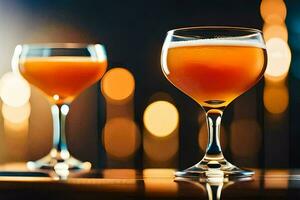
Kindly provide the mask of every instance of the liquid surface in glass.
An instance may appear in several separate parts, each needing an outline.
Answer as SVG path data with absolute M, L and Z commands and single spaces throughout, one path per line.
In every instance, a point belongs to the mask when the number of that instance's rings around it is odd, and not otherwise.
M 168 79 L 178 88 L 194 99 L 202 106 L 216 108 L 227 106 L 230 102 L 253 86 L 258 81 L 265 69 L 265 47 L 253 42 L 215 39 L 204 39 L 202 40 L 171 42 L 163 54 L 167 57 L 163 63 L 163 70 Z

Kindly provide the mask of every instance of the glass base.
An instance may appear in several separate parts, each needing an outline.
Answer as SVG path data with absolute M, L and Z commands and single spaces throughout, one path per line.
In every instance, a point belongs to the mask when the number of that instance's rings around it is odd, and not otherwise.
M 27 165 L 28 169 L 33 170 L 57 170 L 57 168 L 61 168 L 62 167 L 67 170 L 90 170 L 91 168 L 91 163 L 89 162 L 83 162 L 78 160 L 70 155 L 68 151 L 63 151 L 58 153 L 56 150 L 51 150 L 51 152 L 46 156 L 36 161 L 31 161 L 27 162 Z
M 213 176 L 220 175 L 231 178 L 235 179 L 236 178 L 250 177 L 254 175 L 254 171 L 249 170 L 241 169 L 233 165 L 225 159 L 211 161 L 204 158 L 204 159 L 195 165 L 183 171 L 177 171 L 175 174 L 176 177 L 189 178 L 203 178 L 207 177 L 211 175 Z

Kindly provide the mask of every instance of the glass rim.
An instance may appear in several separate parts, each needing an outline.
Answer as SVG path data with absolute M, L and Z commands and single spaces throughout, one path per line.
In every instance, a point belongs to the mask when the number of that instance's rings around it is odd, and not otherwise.
M 95 43 L 27 43 L 25 44 L 19 44 L 16 46 L 29 47 L 33 47 L 50 48 L 71 48 L 69 49 L 76 48 L 86 48 L 90 46 L 101 45 L 99 46 L 104 47 L 104 45 L 103 44 Z
M 174 33 L 179 31 L 200 30 L 204 30 L 210 31 L 208 30 L 223 31 L 239 31 L 247 33 L 248 32 L 249 34 L 253 34 L 257 33 L 261 34 L 262 32 L 261 30 L 254 28 L 245 27 L 233 26 L 193 26 L 189 27 L 185 27 L 172 29 L 167 32 L 167 34 L 172 34 L 175 36 L 191 38 L 188 36 L 183 36 L 185 35 Z

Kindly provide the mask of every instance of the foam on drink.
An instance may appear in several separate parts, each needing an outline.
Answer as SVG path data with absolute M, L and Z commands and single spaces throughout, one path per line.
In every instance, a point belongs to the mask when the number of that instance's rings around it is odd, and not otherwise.
M 249 39 L 242 40 L 238 40 L 219 38 L 215 38 L 211 39 L 202 39 L 196 40 L 178 41 L 173 41 L 169 43 L 169 48 L 179 47 L 190 46 L 240 46 L 255 47 L 264 49 L 266 48 L 265 45 L 256 41 L 249 40 Z

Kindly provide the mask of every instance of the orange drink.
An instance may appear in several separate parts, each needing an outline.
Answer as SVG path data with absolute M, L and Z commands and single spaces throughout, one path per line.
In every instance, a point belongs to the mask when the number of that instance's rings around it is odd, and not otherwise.
M 51 57 L 27 58 L 20 61 L 20 71 L 24 78 L 30 83 L 40 89 L 50 97 L 56 99 L 57 99 L 58 103 L 69 102 L 73 100 L 75 96 L 94 83 L 102 77 L 106 69 L 107 65 L 107 61 L 99 61 L 89 57 L 63 56 L 55 56 Z
M 172 42 L 166 55 L 166 64 L 164 67 L 164 72 L 168 79 L 178 88 L 187 94 L 203 106 L 212 107 L 226 107 L 230 102 L 253 86 L 259 79 L 264 71 L 265 65 L 265 50 L 252 44 L 243 45 L 243 43 L 223 41 L 203 41 L 199 42 L 195 41 L 191 42 Z

